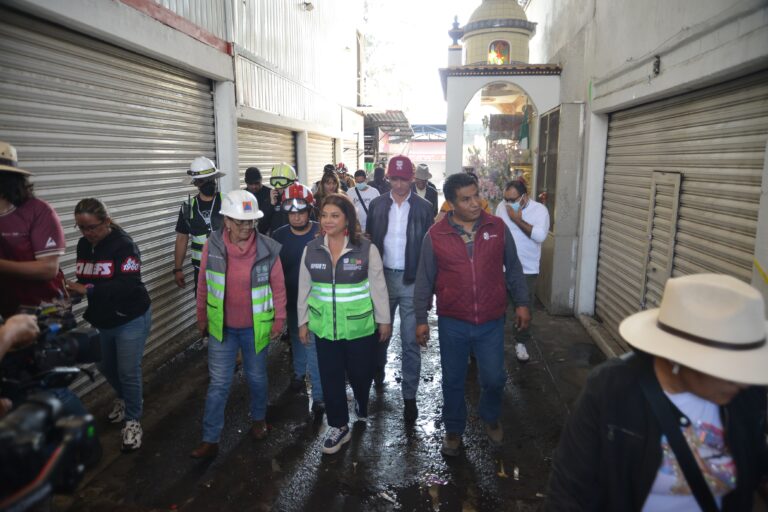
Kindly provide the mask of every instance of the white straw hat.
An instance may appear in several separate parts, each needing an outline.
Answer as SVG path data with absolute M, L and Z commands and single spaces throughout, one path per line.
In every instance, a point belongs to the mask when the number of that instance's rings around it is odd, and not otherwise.
M 709 375 L 738 383 L 768 385 L 768 345 L 766 341 L 768 326 L 764 316 L 764 299 L 756 289 L 733 277 L 715 274 L 699 274 L 668 279 L 660 307 L 637 313 L 623 320 L 619 328 L 621 336 L 632 346 L 645 352 L 664 358 Z
M 16 148 L 8 143 L 0 141 L 0 171 L 6 171 L 13 172 L 24 175 L 31 175 L 31 172 L 18 167 L 18 158 Z

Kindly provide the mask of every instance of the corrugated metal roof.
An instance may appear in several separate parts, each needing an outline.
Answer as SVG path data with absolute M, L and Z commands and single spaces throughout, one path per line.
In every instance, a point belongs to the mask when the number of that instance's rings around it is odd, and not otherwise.
M 365 128 L 378 128 L 383 132 L 399 138 L 408 138 L 412 137 L 414 133 L 410 123 L 403 112 L 399 110 L 385 110 L 385 111 L 362 108 L 362 112 L 365 114 L 364 121 Z

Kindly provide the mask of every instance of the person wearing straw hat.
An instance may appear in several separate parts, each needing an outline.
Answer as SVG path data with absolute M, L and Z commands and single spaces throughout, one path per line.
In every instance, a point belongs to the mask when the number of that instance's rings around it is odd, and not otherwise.
M 634 353 L 605 362 L 593 370 L 565 428 L 553 461 L 553 469 L 549 482 L 547 511 L 595 510 L 638 511 L 751 511 L 755 491 L 768 472 L 768 448 L 766 444 L 766 388 L 768 384 L 768 324 L 764 316 L 764 299 L 757 290 L 733 277 L 714 274 L 701 274 L 668 279 L 660 307 L 636 313 L 620 323 L 619 333 L 634 349 Z
M 59 267 L 59 258 L 64 255 L 66 244 L 61 222 L 53 208 L 46 202 L 35 197 L 29 178 L 32 173 L 19 167 L 16 149 L 6 142 L 0 142 L 0 291 L 0 315 L 6 318 L 16 313 L 21 305 L 35 307 L 44 301 L 50 301 L 64 296 L 64 277 Z
M 184 288 L 186 284 L 183 266 L 186 254 L 187 244 L 191 241 L 191 260 L 194 271 L 194 286 L 196 295 L 202 248 L 212 230 L 218 229 L 221 225 L 222 219 L 219 213 L 222 202 L 222 195 L 217 193 L 217 178 L 225 175 L 211 160 L 200 155 L 191 162 L 187 181 L 198 189 L 199 193 L 181 205 L 176 227 L 176 240 L 174 250 L 174 266 L 172 273 L 177 286 Z
M 267 404 L 267 356 L 269 342 L 279 338 L 286 320 L 286 293 L 283 270 L 279 256 L 281 247 L 276 241 L 257 232 L 256 221 L 263 216 L 256 198 L 248 191 L 234 190 L 223 196 L 221 211 L 224 221 L 223 229 L 213 231 L 203 247 L 197 296 L 197 323 L 200 330 L 212 338 L 208 344 L 208 363 L 210 380 L 205 403 L 202 443 L 191 453 L 191 457 L 201 459 L 216 457 L 218 450 L 218 443 L 224 424 L 224 414 L 239 350 L 243 355 L 243 365 L 250 391 L 251 437 L 256 440 L 264 439 L 269 434 L 265 419 Z
M 416 168 L 412 190 L 416 194 L 430 202 L 432 206 L 433 213 L 433 217 L 437 216 L 438 208 L 438 193 L 435 185 L 430 181 L 432 178 L 428 165 L 424 163 L 419 163 Z

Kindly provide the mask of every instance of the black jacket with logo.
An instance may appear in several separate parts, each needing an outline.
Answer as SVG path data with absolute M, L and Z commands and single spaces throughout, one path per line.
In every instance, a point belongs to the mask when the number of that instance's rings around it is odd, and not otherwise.
M 137 246 L 126 232 L 113 225 L 112 232 L 94 247 L 84 237 L 79 240 L 77 247 L 76 276 L 79 283 L 94 285 L 88 292 L 88 307 L 83 317 L 95 327 L 101 329 L 118 327 L 144 314 L 150 306 L 150 298 L 145 286 L 141 280 L 141 257 Z
M 410 207 L 407 222 L 405 256 L 405 266 L 403 278 L 404 283 L 411 283 L 415 281 L 422 242 L 425 235 L 435 220 L 430 202 L 412 192 L 408 199 Z M 370 234 L 371 240 L 379 251 L 383 260 L 385 251 L 384 240 L 388 229 L 389 211 L 393 203 L 392 195 L 388 193 L 375 198 L 370 202 L 366 225 L 366 232 Z

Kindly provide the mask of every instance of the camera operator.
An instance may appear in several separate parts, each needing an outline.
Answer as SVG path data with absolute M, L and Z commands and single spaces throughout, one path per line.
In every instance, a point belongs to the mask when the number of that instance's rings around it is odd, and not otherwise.
M 35 341 L 39 333 L 39 330 L 35 316 L 30 315 L 14 315 L 6 320 L 4 324 L 0 326 L 0 361 L 5 356 L 6 352 L 23 347 Z M 0 398 L 0 417 L 4 416 L 11 409 L 13 405 L 9 399 L 5 398 Z
M 29 181 L 30 172 L 18 167 L 16 149 L 8 143 L 0 142 L 0 288 L 3 292 L 0 296 L 0 316 L 9 317 L 16 313 L 20 305 L 37 306 L 43 301 L 64 297 L 63 275 L 59 267 L 59 258 L 65 253 L 65 240 L 60 220 L 50 205 L 34 196 L 33 186 Z

